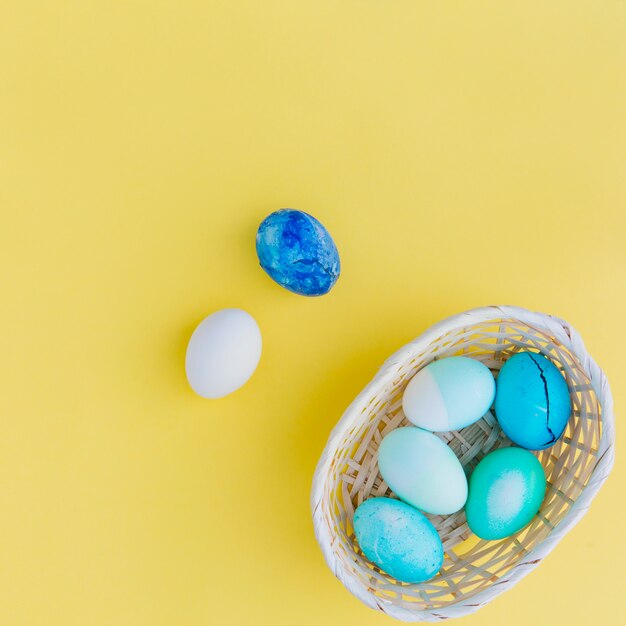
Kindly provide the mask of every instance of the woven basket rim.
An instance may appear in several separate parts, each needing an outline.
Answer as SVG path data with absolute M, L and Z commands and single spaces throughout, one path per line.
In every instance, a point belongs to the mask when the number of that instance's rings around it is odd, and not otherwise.
M 311 493 L 311 505 L 315 534 L 327 564 L 336 577 L 356 596 L 367 605 L 404 621 L 431 621 L 460 616 L 473 612 L 513 586 L 534 569 L 546 555 L 550 553 L 563 536 L 580 520 L 611 471 L 614 461 L 614 444 L 615 440 L 613 402 L 608 380 L 600 368 L 587 351 L 580 335 L 569 323 L 555 316 L 531 311 L 521 307 L 492 305 L 469 310 L 438 322 L 395 352 L 386 360 L 374 377 L 351 403 L 331 432 L 314 474 Z M 346 431 L 357 422 L 373 392 L 390 383 L 395 375 L 395 366 L 423 350 L 439 337 L 457 329 L 487 322 L 498 322 L 509 319 L 547 331 L 578 358 L 588 376 L 602 410 L 602 434 L 598 445 L 597 460 L 588 483 L 556 529 L 538 545 L 529 552 L 523 562 L 515 565 L 506 581 L 477 592 L 468 603 L 459 602 L 436 610 L 407 609 L 380 598 L 371 593 L 349 572 L 335 555 L 331 530 L 324 521 L 322 502 L 333 456 Z

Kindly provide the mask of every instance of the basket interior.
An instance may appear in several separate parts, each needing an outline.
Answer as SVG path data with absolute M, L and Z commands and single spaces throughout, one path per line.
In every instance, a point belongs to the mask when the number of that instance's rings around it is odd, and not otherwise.
M 541 329 L 533 328 L 517 320 L 497 320 L 452 331 L 436 339 L 419 354 L 397 365 L 397 374 L 391 384 L 375 391 L 357 424 L 347 434 L 335 452 L 326 484 L 326 516 L 335 536 L 334 553 L 344 566 L 369 593 L 412 611 L 435 610 L 466 600 L 504 577 L 559 525 L 585 487 L 595 466 L 601 434 L 601 408 L 597 397 L 577 357 Z M 401 583 L 382 572 L 363 555 L 356 541 L 352 525 L 353 511 L 365 499 L 377 496 L 394 496 L 378 472 L 377 451 L 381 440 L 392 429 L 409 424 L 402 410 L 402 396 L 405 386 L 416 372 L 437 358 L 463 354 L 482 361 L 497 375 L 504 361 L 521 349 L 541 352 L 555 363 L 567 381 L 571 396 L 573 411 L 564 434 L 552 448 L 535 453 L 545 469 L 548 485 L 542 508 L 530 525 L 511 537 L 496 541 L 480 540 L 468 530 L 464 510 L 448 516 L 427 515 L 439 532 L 445 551 L 445 560 L 440 573 L 430 581 L 418 584 Z M 488 412 L 480 421 L 460 431 L 438 434 L 454 450 L 468 474 L 489 451 L 512 444 L 502 432 L 492 413 Z

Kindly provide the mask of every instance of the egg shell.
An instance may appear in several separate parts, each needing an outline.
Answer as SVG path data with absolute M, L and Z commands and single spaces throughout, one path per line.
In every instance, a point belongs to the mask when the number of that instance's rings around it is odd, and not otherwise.
M 263 220 L 258 229 L 256 240 L 256 248 L 260 265 L 273 280 L 285 288 L 300 295 L 317 296 L 328 293 L 338 279 L 340 272 L 340 259 L 335 243 L 325 227 L 314 217 L 302 211 L 291 209 L 282 209 L 271 214 Z
M 469 494 L 465 510 L 469 528 L 482 539 L 495 540 L 510 536 L 525 527 L 535 517 L 541 506 L 546 492 L 546 477 L 542 466 L 536 457 L 529 451 L 521 448 L 513 447 L 495 450 L 481 460 L 470 477 Z
M 505 434 L 515 443 L 530 450 L 540 450 L 553 446 L 562 435 L 572 411 L 571 399 L 566 381 L 556 366 L 548 359 L 541 354 L 530 352 L 520 352 L 508 359 L 498 374 L 495 404 L 496 417 Z
M 496 387 L 494 378 L 489 369 L 479 361 L 465 356 L 455 356 L 434 361 L 416 373 L 406 387 L 403 397 L 403 410 L 408 419 L 417 426 L 435 432 L 455 430 L 465 427 L 479 420 L 490 408 L 494 399 Z
M 258 365 L 262 350 L 261 332 L 254 318 L 241 309 L 230 308 L 218 311 L 204 319 L 193 332 L 187 348 L 185 367 L 189 384 L 198 395 L 208 398 L 218 398 L 229 394 L 239 388 L 252 376 Z
M 432 514 L 451 514 L 462 508 L 466 500 L 468 488 L 466 476 L 460 463 L 452 450 L 440 439 L 432 433 L 415 427 L 404 427 L 395 429 L 385 436 L 379 447 L 378 462 L 381 475 L 393 492 L 402 500 L 415 507 Z
M 367 500 L 356 509 L 353 521 L 357 541 L 366 557 L 393 578 L 406 583 L 419 583 L 430 579 L 436 575 L 441 568 L 444 556 L 443 546 L 435 527 L 424 515 L 412 507 L 400 501 L 388 498 L 380 497 Z

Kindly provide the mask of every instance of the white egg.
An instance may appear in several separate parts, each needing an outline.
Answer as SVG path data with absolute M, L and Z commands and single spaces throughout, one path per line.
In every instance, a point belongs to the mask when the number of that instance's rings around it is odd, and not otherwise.
M 218 398 L 228 395 L 245 384 L 257 368 L 262 353 L 262 338 L 258 324 L 251 315 L 240 309 L 231 308 L 218 311 L 204 319 L 193 332 L 188 345 L 186 355 L 186 373 L 190 386 L 198 395 L 208 398 Z

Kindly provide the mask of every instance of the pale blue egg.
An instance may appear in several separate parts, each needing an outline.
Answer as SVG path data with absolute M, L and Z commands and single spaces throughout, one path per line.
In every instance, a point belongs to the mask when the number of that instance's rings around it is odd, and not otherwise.
M 496 388 L 494 378 L 489 369 L 479 361 L 468 357 L 458 356 L 434 361 L 418 372 L 407 385 L 403 398 L 403 410 L 408 419 L 417 426 L 431 431 L 440 432 L 461 429 L 479 420 L 489 409 L 493 402 Z
M 414 427 L 405 427 L 395 429 L 386 435 L 379 446 L 378 461 L 380 473 L 392 491 L 401 499 L 411 505 L 429 513 L 443 515 L 454 513 L 462 508 L 467 498 L 467 480 L 460 462 L 450 447 L 433 433 Z
M 356 509 L 353 522 L 356 538 L 365 556 L 386 573 L 399 581 L 407 583 L 417 583 L 426 581 L 434 577 L 439 571 L 443 563 L 444 553 L 443 546 L 435 527 L 424 515 L 412 507 L 398 500 L 380 497 L 367 500 Z
M 541 506 L 546 491 L 546 480 L 543 468 L 537 458 L 529 451 L 521 448 L 512 447 L 493 451 L 481 460 L 470 477 L 469 494 L 465 510 L 468 524 L 471 530 L 482 539 L 495 540 L 509 536 L 521 530 L 534 518 Z
M 498 375 L 495 405 L 496 417 L 505 434 L 515 443 L 527 449 L 540 450 L 554 445 L 564 432 L 572 410 L 568 386 L 564 378 L 556 366 L 548 359 L 541 354 L 530 352 L 520 352 L 508 359 Z

